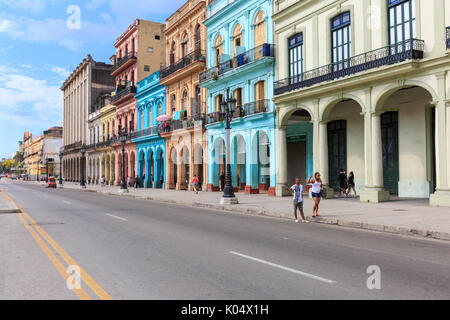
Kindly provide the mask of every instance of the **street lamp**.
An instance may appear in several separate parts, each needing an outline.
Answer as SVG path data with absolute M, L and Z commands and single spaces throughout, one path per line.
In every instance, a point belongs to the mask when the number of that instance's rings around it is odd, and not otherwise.
M 230 97 L 228 88 L 227 93 L 227 100 L 222 101 L 220 105 L 222 113 L 224 116 L 225 127 L 226 133 L 226 170 L 225 183 L 224 194 L 221 200 L 221 204 L 238 204 L 239 202 L 237 198 L 234 193 L 234 189 L 232 185 L 231 166 L 231 149 L 230 151 L 231 144 L 230 137 L 231 127 L 231 123 L 235 109 L 236 105 L 236 99 Z
M 121 185 L 119 191 L 119 193 L 127 193 L 129 192 L 125 178 L 125 146 L 126 142 L 128 139 L 128 135 L 126 131 L 126 130 L 120 134 L 120 139 L 119 137 L 122 147 L 122 178 Z
M 48 183 L 49 179 L 49 164 L 48 166 L 49 162 L 49 160 L 50 159 L 46 158 L 46 183 Z
M 59 154 L 60 162 L 60 169 L 59 182 L 60 188 L 63 188 L 63 171 L 62 167 L 63 159 L 63 153 L 62 150 Z
M 87 149 L 85 145 L 82 145 L 81 150 L 80 148 L 81 156 L 81 178 L 80 185 L 82 189 L 86 189 L 85 172 L 85 157 L 86 149 Z

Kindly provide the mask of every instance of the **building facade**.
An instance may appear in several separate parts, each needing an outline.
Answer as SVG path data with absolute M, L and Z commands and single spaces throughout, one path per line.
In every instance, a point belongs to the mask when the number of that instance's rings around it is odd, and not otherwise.
M 361 201 L 378 202 L 389 200 L 392 194 L 400 197 L 429 198 L 433 205 L 450 205 L 450 72 L 450 57 L 446 42 L 446 26 L 450 25 L 450 4 L 444 0 L 427 1 L 421 0 L 377 0 L 367 1 L 353 0 L 333 1 L 329 0 L 311 1 L 286 0 L 275 2 L 274 15 L 277 60 L 276 64 L 277 76 L 274 101 L 277 109 L 277 194 L 282 195 L 285 186 L 293 183 L 288 164 L 294 153 L 289 147 L 287 136 L 293 122 L 312 127 L 313 171 L 321 172 L 327 197 L 331 197 L 337 186 L 337 178 L 340 168 L 354 172 L 358 189 L 361 193 Z
M 166 167 L 167 189 L 188 190 L 192 188 L 192 179 L 195 174 L 199 177 L 204 191 L 207 186 L 207 165 L 205 159 L 207 148 L 205 136 L 206 90 L 200 87 L 199 79 L 201 73 L 206 70 L 206 29 L 203 24 L 206 17 L 206 0 L 189 0 L 166 20 L 165 36 L 166 40 L 166 62 L 160 73 L 160 83 L 166 87 L 167 105 L 167 113 L 171 120 L 163 123 L 165 127 L 161 134 L 166 140 Z
M 135 97 L 137 100 L 137 132 L 134 136 L 132 142 L 136 144 L 137 148 L 137 176 L 139 177 L 141 185 L 146 188 L 165 188 L 166 176 L 166 140 L 160 136 L 159 132 L 161 128 L 158 123 L 166 114 L 166 88 L 160 84 L 160 79 L 159 70 L 153 74 L 139 82 L 137 88 L 137 93 Z
M 273 0 L 237 0 L 231 3 L 226 0 L 209 1 L 207 9 L 207 20 L 203 23 L 207 28 L 207 64 L 209 69 L 200 75 L 201 86 L 207 89 L 207 116 L 208 165 L 208 191 L 220 191 L 220 177 L 225 177 L 225 146 L 226 136 L 221 107 L 222 101 L 232 95 L 236 102 L 236 107 L 231 125 L 231 159 L 232 183 L 236 190 L 241 190 L 248 194 L 264 193 L 275 196 L 276 178 L 276 163 L 275 108 L 273 102 L 273 84 L 275 77 L 275 54 L 273 36 L 273 25 L 271 17 L 273 12 Z
M 89 114 L 91 113 L 93 107 L 99 96 L 107 92 L 111 93 L 114 89 L 114 79 L 110 76 L 113 66 L 109 64 L 94 61 L 89 54 L 74 71 L 64 83 L 62 87 L 64 103 L 63 122 L 64 129 L 63 138 L 63 177 L 68 181 L 81 181 L 81 168 L 85 167 L 85 177 L 87 177 L 87 166 L 81 163 L 82 156 L 80 151 L 82 146 L 88 146 L 90 138 L 88 127 Z
M 100 109 L 100 116 L 99 114 L 101 132 L 100 141 L 96 146 L 96 150 L 100 153 L 100 177 L 105 178 L 105 184 L 113 186 L 115 184 L 116 164 L 116 150 L 113 146 L 118 140 L 115 123 L 116 119 L 116 107 L 110 103 Z
M 112 98 L 112 103 L 116 108 L 116 130 L 118 134 L 134 132 L 136 129 L 137 118 L 136 113 L 136 100 L 134 97 L 137 91 L 136 87 L 137 83 L 159 69 L 164 60 L 165 47 L 164 32 L 164 24 L 137 19 L 117 40 L 115 44 L 117 61 L 112 74 L 116 80 L 116 89 Z M 136 176 L 136 144 L 131 142 L 131 137 L 126 141 L 124 162 L 126 179 L 129 177 L 132 183 Z M 120 143 L 115 144 L 116 152 L 116 184 L 119 185 L 122 179 L 122 148 Z

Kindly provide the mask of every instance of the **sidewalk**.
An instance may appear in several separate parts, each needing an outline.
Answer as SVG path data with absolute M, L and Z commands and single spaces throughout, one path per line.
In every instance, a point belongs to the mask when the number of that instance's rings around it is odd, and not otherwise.
M 321 223 L 405 235 L 413 235 L 450 241 L 450 208 L 428 206 L 428 199 L 394 199 L 390 202 L 377 204 L 361 203 L 357 198 L 342 199 L 322 200 L 320 210 L 321 218 L 311 219 L 313 203 L 312 199 L 305 199 L 304 204 L 305 213 L 310 221 Z M 293 219 L 293 210 L 291 198 L 277 198 L 264 195 L 246 195 L 242 193 L 235 193 L 241 204 L 232 206 L 220 205 L 221 193 L 201 192 L 197 195 L 192 192 L 168 190 L 138 189 L 131 188 L 129 194 L 119 195 L 119 187 L 88 185 L 86 191 L 98 192 L 110 195 L 149 200 L 168 203 L 186 205 L 247 214 L 268 216 L 282 218 Z M 64 188 L 76 189 L 81 190 L 79 184 L 71 183 L 65 183 Z
M 18 209 L 10 202 L 5 199 L 2 194 L 3 192 L 4 191 L 0 190 L 0 215 L 3 214 L 9 214 L 18 213 L 22 212 Z

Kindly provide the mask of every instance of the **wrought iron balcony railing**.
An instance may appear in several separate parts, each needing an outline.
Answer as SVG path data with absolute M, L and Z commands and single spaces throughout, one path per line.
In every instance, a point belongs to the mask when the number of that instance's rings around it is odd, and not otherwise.
M 123 88 L 120 88 L 117 92 L 112 98 L 111 100 L 112 102 L 113 103 L 117 101 L 130 94 L 135 94 L 137 93 L 137 89 L 136 86 L 130 85 L 128 85 Z
M 248 116 L 264 113 L 268 112 L 269 108 L 270 100 L 266 99 L 264 100 L 260 100 L 245 104 L 241 106 L 236 107 L 233 115 L 233 119 L 237 119 L 242 118 Z M 207 119 L 207 124 L 211 124 L 224 121 L 224 117 L 222 112 L 216 112 L 208 114 Z
M 123 66 L 124 64 L 132 59 L 137 59 L 137 52 L 130 52 L 123 57 L 118 59 L 113 69 L 113 72 L 117 70 Z
M 158 135 L 159 133 L 159 128 L 158 126 L 156 127 L 152 127 L 141 130 L 137 132 L 136 132 L 134 140 L 135 139 L 136 139 L 148 136 Z
M 291 91 L 315 85 L 316 84 L 341 78 L 361 72 L 383 66 L 390 65 L 413 59 L 422 59 L 424 50 L 424 40 L 412 39 L 388 46 L 349 58 L 340 62 L 331 64 L 314 69 L 292 77 L 281 80 L 275 82 L 275 95 L 279 95 Z
M 265 58 L 271 58 L 275 57 L 274 49 L 274 45 L 270 44 L 264 44 L 244 53 L 238 55 L 232 59 L 220 64 L 216 67 L 210 69 L 200 74 L 200 84 L 211 80 L 218 80 L 219 76 L 223 75 L 229 71 L 243 66 Z
M 159 132 L 162 133 L 168 133 L 176 130 L 185 129 L 189 129 L 197 127 L 201 127 L 205 125 L 206 117 L 204 114 L 196 114 L 198 115 L 194 115 L 189 118 L 182 120 L 174 120 L 161 123 L 159 127 Z
M 447 49 L 450 49 L 450 27 L 447 27 L 446 30 L 446 45 Z
M 196 49 L 196 50 L 189 54 L 184 57 L 178 61 L 166 67 L 161 67 L 160 76 L 161 79 L 167 78 L 167 77 L 180 70 L 196 62 L 206 62 L 206 57 L 205 52 L 200 49 Z

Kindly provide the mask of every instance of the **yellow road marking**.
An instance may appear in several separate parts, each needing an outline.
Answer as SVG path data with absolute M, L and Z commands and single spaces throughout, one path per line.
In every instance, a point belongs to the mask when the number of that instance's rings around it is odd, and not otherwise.
M 25 227 L 29 230 L 34 231 L 30 226 L 26 224 L 24 217 L 29 221 L 32 226 L 34 226 L 39 234 L 44 238 L 63 259 L 68 265 L 73 265 L 80 266 L 81 279 L 85 282 L 100 299 L 105 300 L 112 300 L 112 297 L 96 282 L 94 280 L 74 259 L 53 240 L 41 227 L 37 225 L 35 221 L 6 194 L 0 190 L 0 194 L 8 201 L 14 204 L 22 213 L 18 215 L 24 223 Z M 50 250 L 41 240 L 36 233 L 34 233 L 42 243 L 49 250 Z M 51 261 L 53 261 L 44 249 L 43 249 Z M 50 252 L 59 263 L 60 263 L 51 251 Z M 65 269 L 63 277 L 66 277 Z M 58 268 L 57 266 L 58 271 L 60 271 Z

